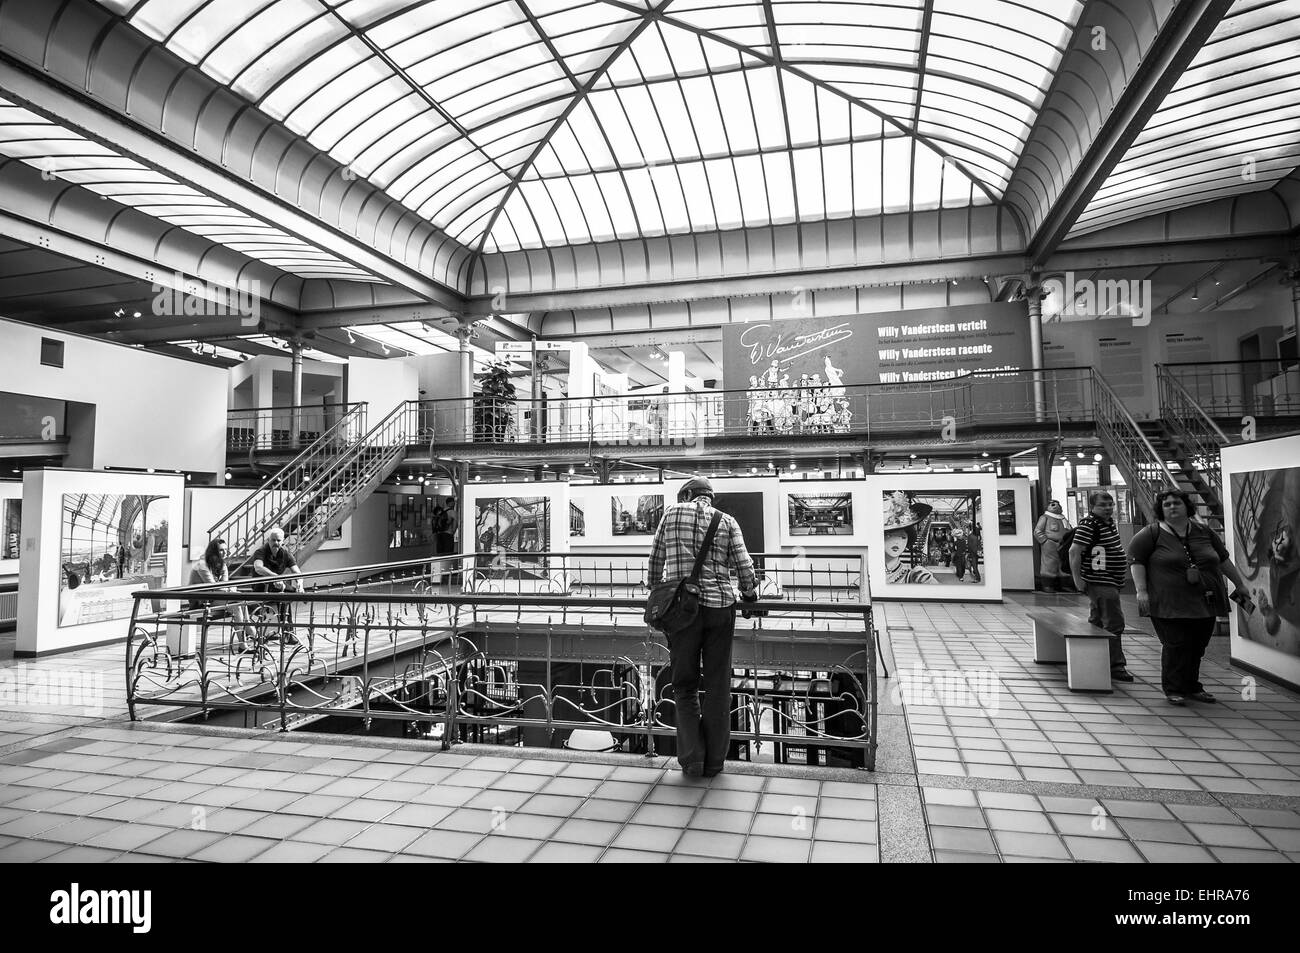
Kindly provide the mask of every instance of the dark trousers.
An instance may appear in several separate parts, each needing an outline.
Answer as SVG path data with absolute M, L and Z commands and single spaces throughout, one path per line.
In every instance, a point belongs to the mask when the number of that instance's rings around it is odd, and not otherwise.
M 1110 662 L 1112 670 L 1126 669 L 1127 665 L 1122 646 L 1121 637 L 1125 627 L 1125 621 L 1120 600 L 1119 588 L 1115 586 L 1086 582 L 1085 588 L 1090 604 L 1089 622 L 1093 625 L 1104 629 L 1112 635 L 1109 646 L 1110 652 Z
M 1205 690 L 1199 679 L 1199 665 L 1213 633 L 1216 620 L 1212 617 L 1197 619 L 1151 618 L 1153 627 L 1162 644 L 1161 663 L 1162 690 L 1167 694 L 1192 694 Z
M 690 626 L 671 635 L 670 642 L 673 692 L 676 706 L 677 758 L 682 765 L 703 764 L 706 769 L 722 769 L 728 750 L 730 739 L 731 661 L 735 619 L 732 607 L 718 608 L 702 606 L 698 617 Z

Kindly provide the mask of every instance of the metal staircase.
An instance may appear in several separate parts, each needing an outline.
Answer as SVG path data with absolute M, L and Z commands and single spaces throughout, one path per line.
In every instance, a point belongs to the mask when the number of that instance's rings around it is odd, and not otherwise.
M 1092 373 L 1092 398 L 1097 433 L 1111 460 L 1120 471 L 1148 521 L 1157 519 L 1154 504 L 1156 494 L 1164 489 L 1181 489 L 1170 472 L 1168 460 L 1161 455 L 1104 378 L 1094 369 Z
M 1219 451 L 1232 442 L 1205 409 L 1169 369 L 1157 364 L 1158 391 L 1160 401 L 1161 437 L 1170 444 L 1170 454 L 1177 463 L 1179 473 L 1205 505 L 1204 515 L 1221 533 L 1224 522 L 1222 471 Z
M 1178 489 L 1190 495 L 1199 516 L 1218 532 L 1223 533 L 1223 499 L 1219 449 L 1229 443 L 1228 438 L 1180 383 L 1161 366 L 1158 370 L 1162 420 L 1136 422 L 1102 376 L 1093 371 L 1093 396 L 1097 428 L 1103 444 L 1133 492 L 1149 521 L 1158 517 L 1154 509 L 1155 494 L 1164 489 Z
M 273 526 L 285 530 L 287 544 L 299 562 L 311 556 L 396 469 L 404 459 L 414 417 L 413 402 L 403 402 L 372 428 L 366 429 L 367 404 L 357 405 L 247 499 L 209 528 L 209 539 L 219 537 L 226 539 L 232 568 L 245 564 Z

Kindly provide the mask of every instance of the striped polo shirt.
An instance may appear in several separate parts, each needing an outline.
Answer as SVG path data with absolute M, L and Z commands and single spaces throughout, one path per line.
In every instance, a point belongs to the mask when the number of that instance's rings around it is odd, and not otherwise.
M 1127 554 L 1122 544 L 1116 523 L 1113 519 L 1102 520 L 1090 513 L 1080 522 L 1072 542 L 1074 546 L 1082 545 L 1084 549 L 1081 566 L 1081 574 L 1085 582 L 1123 587 L 1127 569 Z

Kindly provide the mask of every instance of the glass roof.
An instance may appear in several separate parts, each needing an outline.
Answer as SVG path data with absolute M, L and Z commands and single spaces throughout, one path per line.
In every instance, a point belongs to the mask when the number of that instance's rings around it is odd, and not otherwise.
M 1238 0 L 1200 51 L 1082 213 L 1071 234 L 1087 232 L 1186 205 L 1269 188 L 1300 164 L 1300 3 L 1271 0 Z
M 289 273 L 305 278 L 330 278 L 357 281 L 376 281 L 371 275 L 195 189 L 10 102 L 0 98 L 0 155 L 18 159 L 41 170 L 43 177 L 61 179 L 220 244 Z
M 470 248 L 495 251 L 998 202 L 1083 7 L 1077 0 L 659 0 L 340 0 L 98 0 L 142 30 Z

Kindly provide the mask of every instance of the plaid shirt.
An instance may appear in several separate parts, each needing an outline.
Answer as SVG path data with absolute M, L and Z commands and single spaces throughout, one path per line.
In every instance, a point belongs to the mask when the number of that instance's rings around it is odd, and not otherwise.
M 652 586 L 663 581 L 677 582 L 689 576 L 715 510 L 705 498 L 693 502 L 673 504 L 667 508 L 654 538 L 649 563 L 649 579 Z M 711 547 L 702 564 L 700 575 L 701 605 L 719 608 L 729 606 L 736 602 L 737 597 L 728 569 L 735 569 L 742 590 L 754 590 L 757 584 L 751 558 L 746 549 L 740 528 L 730 515 L 722 514 Z

